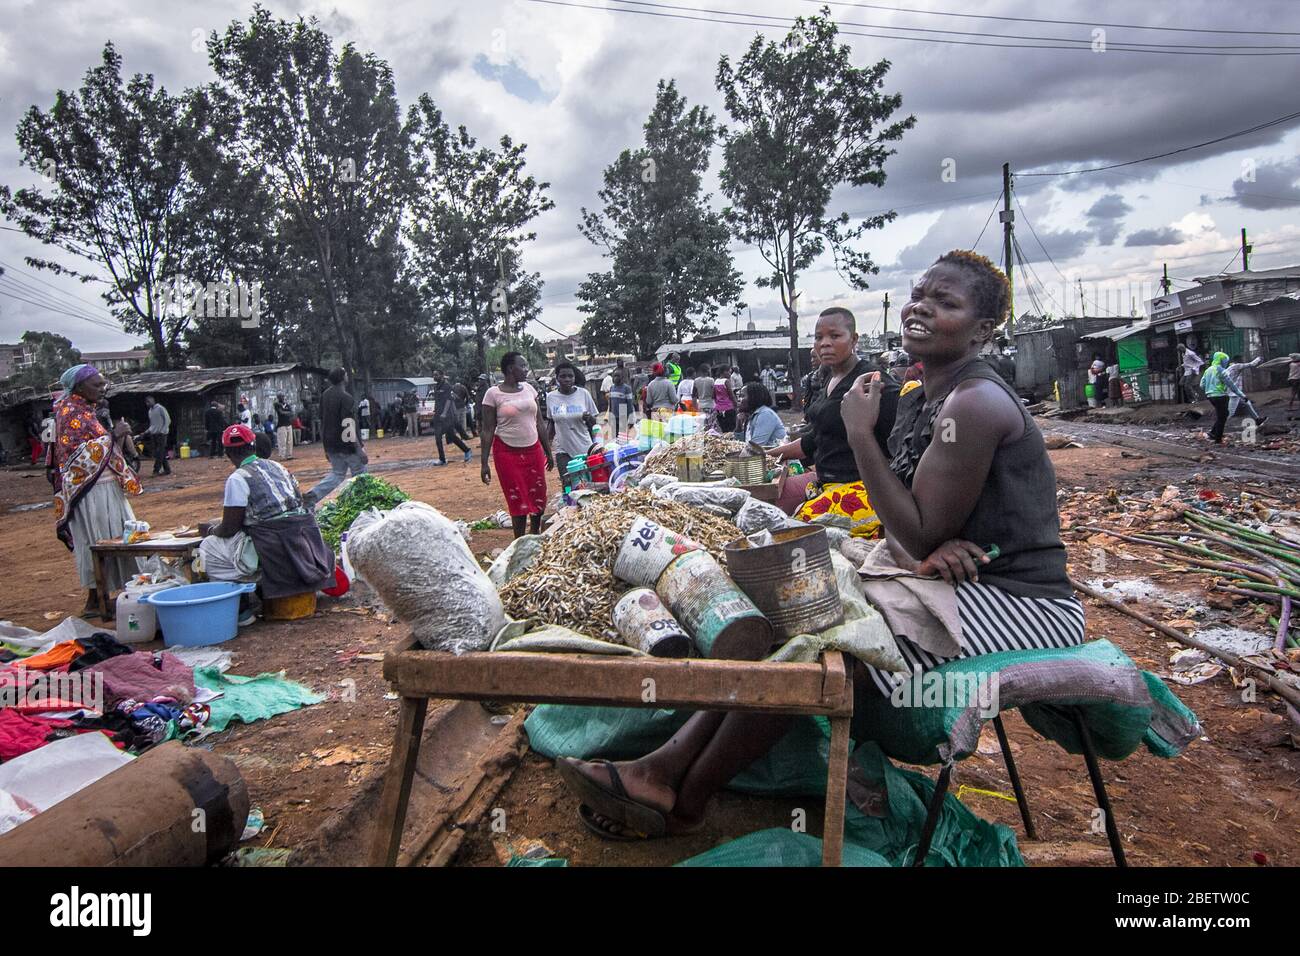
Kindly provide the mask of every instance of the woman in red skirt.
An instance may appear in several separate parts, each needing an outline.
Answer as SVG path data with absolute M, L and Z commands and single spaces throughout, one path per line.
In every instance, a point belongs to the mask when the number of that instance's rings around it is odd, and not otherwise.
M 481 402 L 482 425 L 480 430 L 482 455 L 481 476 L 484 484 L 490 484 L 489 456 L 495 459 L 497 472 L 511 517 L 515 537 L 521 537 L 526 531 L 535 535 L 540 532 L 541 517 L 547 502 L 545 471 L 553 469 L 554 463 L 548 435 L 542 421 L 541 406 L 536 389 L 525 380 L 530 372 L 525 358 L 518 352 L 506 352 L 501 361 L 504 383 L 488 389 Z

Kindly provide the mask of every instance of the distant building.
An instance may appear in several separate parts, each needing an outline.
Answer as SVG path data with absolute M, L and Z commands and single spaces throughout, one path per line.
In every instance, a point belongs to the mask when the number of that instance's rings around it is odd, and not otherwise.
M 16 344 L 0 344 L 0 381 L 7 380 L 31 362 L 31 351 L 30 346 L 24 343 Z
M 82 352 L 81 357 L 83 362 L 94 365 L 107 376 L 117 373 L 133 373 L 140 372 L 151 358 L 152 352 L 146 348 L 127 351 L 97 352 Z

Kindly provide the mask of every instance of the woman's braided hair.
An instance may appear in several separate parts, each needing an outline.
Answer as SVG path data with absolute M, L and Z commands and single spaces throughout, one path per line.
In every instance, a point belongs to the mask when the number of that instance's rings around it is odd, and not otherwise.
M 976 315 L 980 320 L 992 318 L 996 327 L 1004 322 L 1010 307 L 1010 286 L 1005 273 L 986 257 L 973 251 L 960 249 L 950 251 L 938 259 L 936 264 L 945 263 L 964 270 L 974 278 L 972 290 Z

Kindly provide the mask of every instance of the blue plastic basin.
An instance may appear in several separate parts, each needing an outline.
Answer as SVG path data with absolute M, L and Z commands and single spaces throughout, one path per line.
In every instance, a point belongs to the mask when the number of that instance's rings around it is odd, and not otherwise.
M 221 582 L 208 582 L 172 588 L 143 596 L 140 600 L 156 609 L 159 625 L 163 632 L 164 643 L 168 646 L 203 646 L 221 643 L 237 636 L 240 596 L 255 589 L 255 583 Z

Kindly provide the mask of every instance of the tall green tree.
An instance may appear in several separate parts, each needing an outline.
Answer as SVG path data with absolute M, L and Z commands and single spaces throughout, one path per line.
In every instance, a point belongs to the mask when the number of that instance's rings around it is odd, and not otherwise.
M 632 349 L 644 357 L 668 340 L 682 341 L 696 333 L 713 330 L 718 312 L 727 305 L 738 311 L 744 284 L 729 251 L 730 234 L 721 214 L 711 208 L 702 184 L 710 154 L 722 130 L 708 109 L 699 105 L 688 108 L 674 81 L 658 81 L 655 104 L 644 126 L 644 146 L 623 151 L 605 171 L 599 196 L 604 208 L 594 212 L 583 208 L 579 230 L 611 260 L 607 272 L 591 274 L 578 288 L 579 311 L 588 314 L 581 333 L 584 340 L 600 348 Z
M 257 173 L 240 171 L 223 153 L 219 144 L 235 135 L 237 117 L 223 100 L 194 89 L 173 97 L 148 74 L 137 74 L 124 84 L 120 56 L 111 43 L 105 45 L 100 65 L 88 71 L 78 91 L 58 91 L 48 113 L 33 105 L 18 125 L 17 136 L 23 164 L 42 176 L 49 188 L 0 189 L 0 209 L 28 235 L 89 265 L 75 268 L 49 258 L 27 258 L 32 266 L 106 286 L 101 294 L 128 333 L 148 335 L 159 369 L 171 368 L 179 358 L 179 341 L 192 316 L 165 294 L 172 282 L 187 280 L 204 284 L 230 274 L 239 247 L 258 233 Z
M 894 211 L 871 216 L 854 225 L 847 212 L 829 213 L 833 192 L 843 185 L 880 187 L 885 183 L 884 160 L 895 152 L 885 144 L 897 142 L 915 123 L 915 116 L 888 122 L 901 105 L 901 95 L 883 93 L 882 85 L 891 63 L 884 59 L 866 67 L 853 66 L 851 47 L 837 42 L 838 29 L 825 6 L 819 16 L 797 18 L 791 31 L 778 43 L 757 35 L 737 65 L 722 56 L 715 80 L 733 124 L 725 134 L 721 186 L 730 203 L 725 215 L 738 239 L 756 246 L 771 271 L 757 280 L 758 286 L 777 289 L 790 321 L 790 368 L 795 371 L 806 365 L 798 337 L 798 277 L 829 247 L 837 270 L 853 288 L 868 288 L 867 277 L 879 271 L 868 253 L 853 248 L 853 241 L 895 219 Z
M 529 224 L 555 204 L 545 193 L 551 184 L 538 181 L 526 171 L 526 146 L 503 135 L 496 147 L 479 146 L 463 125 L 452 130 L 428 94 L 421 96 L 407 116 L 412 133 L 419 187 L 407 232 L 414 280 L 429 316 L 444 330 L 466 329 L 473 334 L 479 369 L 487 368 L 489 343 L 496 338 L 517 339 L 525 325 L 540 313 L 541 276 L 524 270 L 522 248 L 537 237 Z
M 41 390 L 54 383 L 65 370 L 81 361 L 81 354 L 66 337 L 51 332 L 25 331 L 21 338 L 22 343 L 31 349 L 33 360 L 9 378 L 10 387 L 28 386 Z
M 281 230 L 281 238 L 296 245 L 294 258 L 311 263 L 318 307 L 304 312 L 300 318 L 321 323 L 298 333 L 326 337 L 346 368 L 369 383 L 376 342 L 407 336 L 409 315 L 394 304 L 391 264 L 399 258 L 399 226 L 416 184 L 411 174 L 409 131 L 402 121 L 391 68 L 381 59 L 347 44 L 335 55 L 332 40 L 315 19 L 280 20 L 258 5 L 245 24 L 235 20 L 222 36 L 213 32 L 208 41 L 209 58 L 221 88 L 236 105 L 243 121 L 233 148 L 244 170 L 259 172 L 276 204 L 293 222 Z

